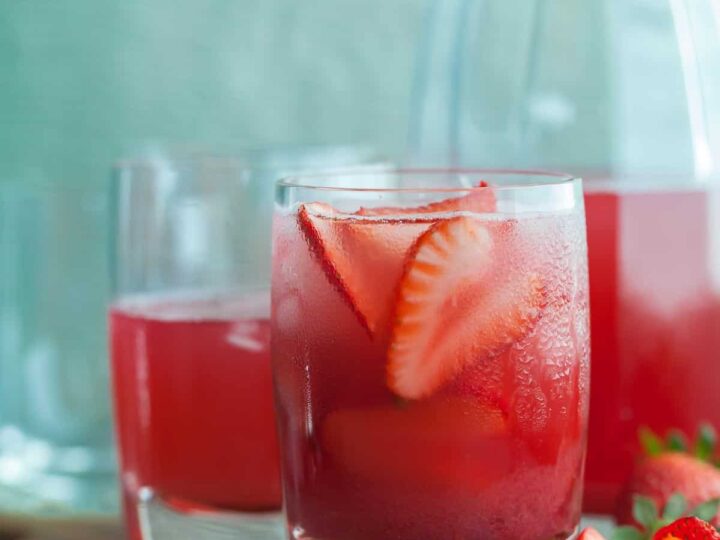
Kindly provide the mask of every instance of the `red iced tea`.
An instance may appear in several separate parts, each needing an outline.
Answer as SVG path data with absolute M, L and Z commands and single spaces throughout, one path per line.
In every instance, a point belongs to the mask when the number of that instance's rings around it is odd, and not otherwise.
M 325 204 L 301 204 L 276 218 L 273 281 L 273 360 L 281 439 L 288 527 L 291 537 L 328 540 L 435 539 L 463 538 L 544 540 L 570 537 L 579 520 L 583 468 L 589 366 L 586 269 L 583 215 L 579 210 L 506 216 L 488 212 L 487 204 L 473 202 L 471 196 L 414 209 L 388 208 L 342 213 Z
M 643 424 L 661 433 L 676 427 L 692 435 L 702 421 L 709 421 L 720 429 L 720 383 L 716 375 L 720 345 L 720 267 L 718 243 L 720 206 L 717 193 L 704 189 L 646 189 L 620 190 L 617 185 L 590 189 L 586 195 L 590 274 L 592 345 L 593 358 L 591 406 L 585 508 L 595 512 L 612 512 L 618 491 L 639 452 L 637 432 Z
M 136 511 L 138 494 L 142 488 L 149 488 L 164 501 L 183 510 L 208 508 L 232 511 L 259 511 L 279 509 L 281 502 L 278 449 L 276 440 L 269 353 L 268 297 L 258 297 L 205 299 L 149 298 L 120 300 L 111 311 L 111 340 L 115 405 L 120 446 L 122 486 L 132 539 L 140 539 Z

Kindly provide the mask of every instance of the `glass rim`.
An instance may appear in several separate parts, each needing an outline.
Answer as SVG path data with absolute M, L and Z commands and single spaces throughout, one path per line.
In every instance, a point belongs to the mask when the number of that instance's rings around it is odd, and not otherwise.
M 335 185 L 321 184 L 316 181 L 340 175 L 344 177 L 358 177 L 376 174 L 389 173 L 409 177 L 415 176 L 468 175 L 485 175 L 499 177 L 513 177 L 522 176 L 538 179 L 533 182 L 517 182 L 501 185 L 491 184 L 487 187 L 497 190 L 522 190 L 536 188 L 545 188 L 557 186 L 571 185 L 583 179 L 579 176 L 558 171 L 535 169 L 486 168 L 447 167 L 437 167 L 421 168 L 405 167 L 378 169 L 355 167 L 346 169 L 332 170 L 317 173 L 303 174 L 295 174 L 281 178 L 275 182 L 278 188 L 301 189 L 320 191 L 344 192 L 385 193 L 465 193 L 480 189 L 485 189 L 485 186 L 439 186 L 395 187 L 388 188 L 380 187 L 350 187 Z

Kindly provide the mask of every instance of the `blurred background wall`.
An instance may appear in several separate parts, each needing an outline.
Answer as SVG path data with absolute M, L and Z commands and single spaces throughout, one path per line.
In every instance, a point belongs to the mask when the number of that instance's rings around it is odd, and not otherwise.
M 363 143 L 377 145 L 390 155 L 402 151 L 406 138 L 416 46 L 423 23 L 427 0 L 194 0 L 182 3 L 175 0 L 75 0 L 64 2 L 49 0 L 4 0 L 0 5 L 0 180 L 38 176 L 66 182 L 81 182 L 106 175 L 109 164 L 139 141 L 160 140 L 173 142 L 200 141 L 210 144 L 230 141 L 246 145 L 286 143 Z
M 111 452 L 105 318 L 108 293 L 106 184 L 112 163 L 121 156 L 142 151 L 146 142 L 200 144 L 207 148 L 295 144 L 361 144 L 378 147 L 389 159 L 402 152 L 406 143 L 417 47 L 424 26 L 427 0 L 0 0 L 0 513 L 17 510 L 42 513 L 111 512 L 117 507 Z M 18 185 L 44 186 L 28 195 Z

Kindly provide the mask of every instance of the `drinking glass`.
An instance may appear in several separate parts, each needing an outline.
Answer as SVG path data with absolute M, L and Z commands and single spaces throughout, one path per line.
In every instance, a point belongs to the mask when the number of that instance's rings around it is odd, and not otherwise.
M 114 281 L 115 298 L 110 309 L 112 368 L 126 520 L 132 540 L 252 538 L 272 538 L 279 535 L 281 497 L 278 452 L 272 394 L 269 348 L 270 238 L 274 173 L 315 165 L 319 162 L 337 164 L 333 150 L 309 149 L 224 156 L 186 152 L 120 163 L 115 169 L 112 189 Z M 342 160 L 364 158 L 360 153 L 341 154 Z
M 34 515 L 113 515 L 117 510 L 114 456 L 110 422 L 104 312 L 108 290 L 106 246 L 107 228 L 107 182 L 69 183 L 29 176 L 0 183 L 0 512 Z
M 477 538 L 542 540 L 571 538 L 579 522 L 585 449 L 589 374 L 587 258 L 581 180 L 562 175 L 492 170 L 386 170 L 384 188 L 377 188 L 378 173 L 354 172 L 292 177 L 279 182 L 274 229 L 271 336 L 273 373 L 281 448 L 287 531 L 294 539 L 352 540 Z

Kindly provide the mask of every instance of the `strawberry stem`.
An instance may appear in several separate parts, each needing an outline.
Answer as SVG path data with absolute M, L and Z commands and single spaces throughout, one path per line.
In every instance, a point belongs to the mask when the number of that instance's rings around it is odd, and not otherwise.
M 715 517 L 717 513 L 720 508 L 720 498 L 714 498 L 716 499 L 711 499 L 697 506 L 690 511 L 690 515 L 697 517 L 705 521 L 711 522 Z
M 647 426 L 642 426 L 639 430 L 638 434 L 641 446 L 646 455 L 650 457 L 659 455 L 665 450 L 663 440 Z
M 666 448 L 671 451 L 680 452 L 687 452 L 689 448 L 688 442 L 686 436 L 680 431 L 675 429 L 671 429 L 668 433 L 666 437 Z
M 694 451 L 695 456 L 704 461 L 709 461 L 712 456 L 713 456 L 717 442 L 717 435 L 713 426 L 707 423 L 704 423 L 700 425 L 696 439 Z
M 651 498 L 639 495 L 635 495 L 633 498 L 633 516 L 635 520 L 647 530 L 651 530 L 659 519 L 659 515 L 657 505 Z
M 688 504 L 686 498 L 680 493 L 674 493 L 668 500 L 664 508 L 662 519 L 669 523 L 674 521 L 685 515 L 688 508 Z

